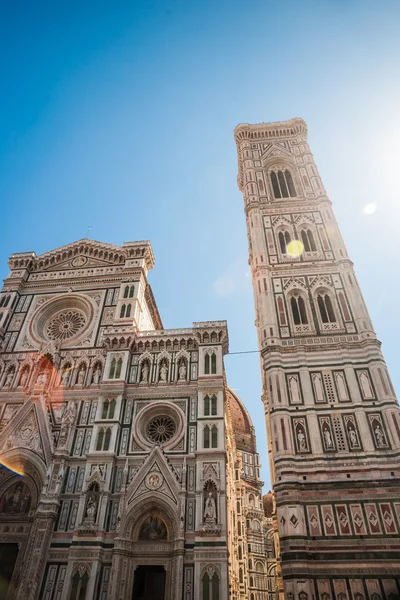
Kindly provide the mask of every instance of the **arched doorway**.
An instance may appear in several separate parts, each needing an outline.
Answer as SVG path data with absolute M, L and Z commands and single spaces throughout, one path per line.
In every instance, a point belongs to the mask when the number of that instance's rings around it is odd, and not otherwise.
M 114 550 L 113 567 L 116 575 L 114 579 L 113 588 L 109 593 L 114 597 L 121 597 L 127 600 L 175 600 L 179 597 L 182 586 L 184 543 L 184 538 L 179 529 L 179 515 L 178 510 L 163 499 L 155 497 L 129 508 L 121 524 L 121 536 L 117 538 Z

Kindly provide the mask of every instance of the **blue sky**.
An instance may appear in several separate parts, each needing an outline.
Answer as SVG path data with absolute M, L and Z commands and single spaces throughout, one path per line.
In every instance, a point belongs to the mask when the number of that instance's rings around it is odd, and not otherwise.
M 350 253 L 396 388 L 400 391 L 400 372 L 397 366 L 399 330 L 396 299 L 400 298 L 398 226 L 400 214 L 399 152 L 400 124 L 400 5 L 397 1 L 341 0 L 233 1 L 99 1 L 41 2 L 2 2 L 0 29 L 1 62 L 0 163 L 1 232 L 0 241 L 0 276 L 7 275 L 6 261 L 12 252 L 35 250 L 38 254 L 84 237 L 89 224 L 92 238 L 116 244 L 129 240 L 151 239 L 157 262 L 150 278 L 165 327 L 186 327 L 196 320 L 228 319 L 231 352 L 257 349 L 253 300 L 247 260 L 247 243 L 242 197 L 236 185 L 237 161 L 232 129 L 239 123 L 282 120 L 301 115 L 308 123 L 310 143 Z M 267 490 L 269 479 L 258 354 L 227 356 L 227 379 L 248 407 L 256 427 Z M 365 216 L 363 206 L 374 202 L 377 212 Z

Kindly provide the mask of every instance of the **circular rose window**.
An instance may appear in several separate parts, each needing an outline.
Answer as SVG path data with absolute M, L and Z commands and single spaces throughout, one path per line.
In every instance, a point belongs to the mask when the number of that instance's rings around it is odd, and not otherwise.
M 64 340 L 72 337 L 85 327 L 86 321 L 85 317 L 81 312 L 69 310 L 70 311 L 61 312 L 49 321 L 46 330 L 47 337 L 52 340 Z
M 146 429 L 147 436 L 152 442 L 161 444 L 166 442 L 170 440 L 175 434 L 176 430 L 176 425 L 174 421 L 171 417 L 167 416 L 157 416 L 150 420 L 147 426 L 147 431 Z
M 29 327 L 29 335 L 34 341 L 39 343 L 51 341 L 59 344 L 70 345 L 74 343 L 79 343 L 88 332 L 93 325 L 93 321 L 95 314 L 93 305 L 90 299 L 82 295 L 72 295 L 68 295 L 60 296 L 42 303 L 33 315 Z

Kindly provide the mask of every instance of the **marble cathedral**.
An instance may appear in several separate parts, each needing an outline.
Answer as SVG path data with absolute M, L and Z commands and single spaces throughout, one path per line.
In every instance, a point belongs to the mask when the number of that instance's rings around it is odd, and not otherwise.
M 0 598 L 10 600 L 246 600 L 276 600 L 279 583 L 273 531 L 271 494 L 263 498 L 253 424 L 242 402 L 226 385 L 223 356 L 229 351 L 226 321 L 194 323 L 192 328 L 164 330 L 147 275 L 155 263 L 150 242 L 130 242 L 117 246 L 84 239 L 38 256 L 34 252 L 13 254 L 9 261 L 10 271 L 0 296 Z
M 400 598 L 400 430 L 399 409 L 388 371 L 349 257 L 307 141 L 307 127 L 302 119 L 297 118 L 286 122 L 239 125 L 235 130 L 239 164 L 238 185 L 244 196 L 259 345 L 261 353 L 263 392 L 274 492 L 273 520 L 280 551 L 278 580 L 279 589 L 287 600 L 395 600 Z

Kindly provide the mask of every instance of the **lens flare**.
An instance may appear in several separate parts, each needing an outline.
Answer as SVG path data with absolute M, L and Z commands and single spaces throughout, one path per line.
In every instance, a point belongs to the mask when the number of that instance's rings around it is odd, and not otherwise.
M 20 476 L 23 477 L 25 474 L 23 470 L 22 465 L 13 465 L 4 460 L 0 455 L 0 465 Z
M 367 215 L 371 215 L 375 213 L 377 208 L 376 204 L 372 203 L 368 203 L 363 207 L 362 212 L 363 214 Z
M 304 250 L 304 246 L 302 242 L 299 240 L 293 240 L 287 245 L 286 252 L 289 255 L 294 258 L 301 256 Z

